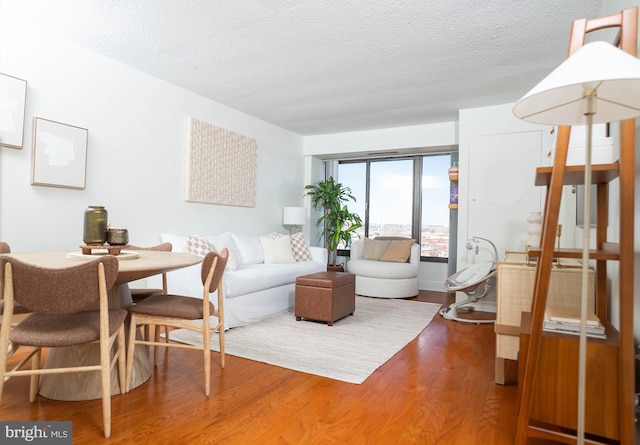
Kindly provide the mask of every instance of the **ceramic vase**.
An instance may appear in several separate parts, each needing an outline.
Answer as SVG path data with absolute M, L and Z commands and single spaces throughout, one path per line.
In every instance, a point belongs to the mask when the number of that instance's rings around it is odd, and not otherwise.
M 83 240 L 86 245 L 103 245 L 107 240 L 107 218 L 108 218 L 106 209 L 102 206 L 89 206 L 84 213 L 84 223 Z
M 531 247 L 540 247 L 540 240 L 542 220 L 542 212 L 531 212 L 527 219 L 528 224 L 527 229 L 528 237 L 525 243 L 525 248 L 527 249 Z

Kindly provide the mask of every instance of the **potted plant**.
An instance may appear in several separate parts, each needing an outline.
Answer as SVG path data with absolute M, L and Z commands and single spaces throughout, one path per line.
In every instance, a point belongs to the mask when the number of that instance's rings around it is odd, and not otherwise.
M 316 221 L 317 225 L 324 227 L 319 236 L 324 236 L 326 246 L 330 254 L 328 258 L 328 269 L 341 270 L 342 266 L 337 266 L 337 252 L 338 246 L 342 241 L 346 247 L 351 244 L 352 235 L 363 225 L 359 215 L 350 212 L 346 204 L 350 200 L 355 203 L 356 199 L 351 193 L 350 188 L 334 181 L 333 177 L 329 177 L 327 180 L 318 182 L 312 185 L 305 186 L 306 194 L 311 197 L 311 204 L 314 209 L 324 211 L 323 215 Z

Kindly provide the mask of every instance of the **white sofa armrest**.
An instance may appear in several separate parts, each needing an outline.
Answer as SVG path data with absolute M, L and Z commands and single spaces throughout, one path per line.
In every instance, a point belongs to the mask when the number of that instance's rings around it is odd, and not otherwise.
M 358 260 L 362 258 L 363 251 L 364 245 L 364 241 L 362 240 L 357 240 L 352 242 L 350 249 L 350 253 L 349 260 Z
M 328 256 L 327 249 L 323 247 L 309 246 L 309 248 L 313 261 L 322 262 L 320 263 L 327 264 L 328 260 Z
M 417 242 L 412 245 L 410 256 L 409 259 L 409 263 L 416 265 L 420 265 L 420 246 Z

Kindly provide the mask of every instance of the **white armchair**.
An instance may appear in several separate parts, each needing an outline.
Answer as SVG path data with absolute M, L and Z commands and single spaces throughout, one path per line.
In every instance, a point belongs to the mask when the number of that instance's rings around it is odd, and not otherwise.
M 410 252 L 405 262 L 399 262 L 396 257 L 393 261 L 386 261 L 385 253 L 392 240 L 378 238 L 374 240 L 357 240 L 351 244 L 350 258 L 345 269 L 356 276 L 356 294 L 369 297 L 388 298 L 406 298 L 416 296 L 419 290 L 419 282 L 418 277 L 420 258 L 420 246 L 415 242 L 410 245 Z M 403 238 L 402 242 L 406 244 L 410 241 Z M 367 244 L 367 252 L 365 252 L 365 244 Z M 394 241 L 400 241 L 397 237 Z

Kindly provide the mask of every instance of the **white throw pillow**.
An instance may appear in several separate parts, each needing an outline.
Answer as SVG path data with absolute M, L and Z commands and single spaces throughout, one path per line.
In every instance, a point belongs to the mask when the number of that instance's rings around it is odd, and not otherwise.
M 187 237 L 182 235 L 178 235 L 167 233 L 163 233 L 159 236 L 162 243 L 168 242 L 172 244 L 172 252 L 182 253 L 186 252 L 186 247 Z
M 304 261 L 312 261 L 312 256 L 302 232 L 291 234 L 290 238 L 291 244 L 291 249 L 295 258 L 297 262 Z M 285 237 L 286 235 L 275 232 L 271 233 L 273 238 Z
M 253 236 L 232 234 L 233 240 L 237 248 L 238 260 L 238 265 L 242 265 L 259 264 L 264 262 L 263 249 L 262 249 L 260 240 L 258 236 Z
M 289 235 L 276 238 L 264 236 L 266 237 L 260 237 L 260 241 L 264 255 L 264 264 L 294 263 L 296 260 L 291 249 L 291 243 Z
M 216 238 L 209 240 L 213 245 L 216 252 L 220 253 L 224 248 L 228 248 L 228 257 L 227 264 L 224 270 L 228 270 L 232 271 L 237 270 L 238 265 L 236 256 L 232 249 L 228 246 L 222 241 Z

